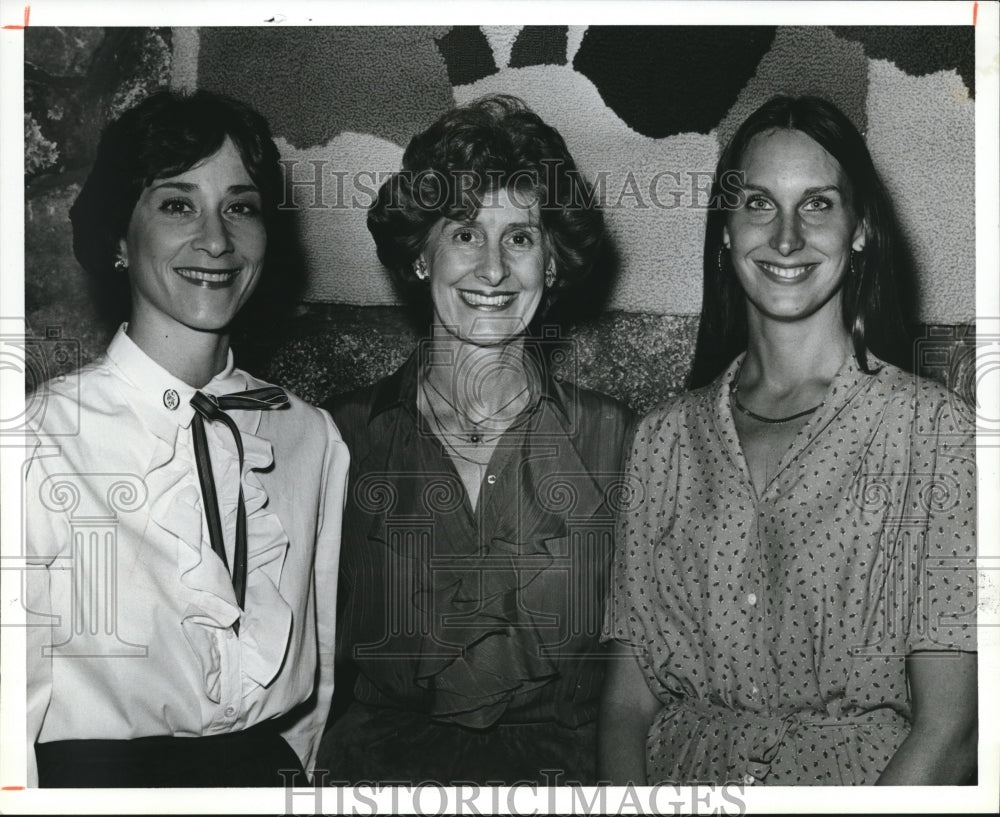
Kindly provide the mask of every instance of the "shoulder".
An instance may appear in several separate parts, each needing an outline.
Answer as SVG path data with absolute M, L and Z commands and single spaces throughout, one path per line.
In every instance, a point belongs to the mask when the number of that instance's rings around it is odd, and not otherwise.
M 620 459 L 630 438 L 635 418 L 634 413 L 625 403 L 601 392 L 581 387 L 569 381 L 558 382 L 552 381 L 552 390 L 564 415 L 563 423 L 568 423 L 565 427 L 568 433 L 575 439 L 578 450 L 598 451 L 603 450 L 611 451 L 616 458 Z
M 711 384 L 668 398 L 655 406 L 639 419 L 636 425 L 636 438 L 673 435 L 692 430 L 701 422 L 705 422 L 713 416 L 715 400 L 719 386 L 718 380 Z
M 875 388 L 889 399 L 907 401 L 918 397 L 938 403 L 946 402 L 951 394 L 947 388 L 939 382 L 904 370 L 896 366 L 869 355 L 869 366 L 874 371 L 869 375 Z
M 135 470 L 135 458 L 146 452 L 144 428 L 135 404 L 130 400 L 121 380 L 102 357 L 81 368 L 50 379 L 25 396 L 25 443 L 32 453 L 25 472 L 26 478 L 41 480 L 51 473 L 89 474 L 95 471 Z
M 330 413 L 339 427 L 343 425 L 355 428 L 366 422 L 370 416 L 376 392 L 388 378 L 384 378 L 376 383 L 346 393 L 335 395 L 322 403 L 321 407 Z
M 281 431 L 281 438 L 312 444 L 318 439 L 323 439 L 328 443 L 342 443 L 342 437 L 328 411 L 307 402 L 288 390 L 283 388 L 288 399 L 287 407 L 281 410 L 264 413 Z M 249 389 L 263 388 L 275 385 L 242 371 L 246 379 Z
M 391 375 L 364 387 L 332 397 L 320 405 L 332 416 L 333 420 L 353 452 L 367 438 L 369 427 L 373 422 L 387 422 L 387 413 L 373 416 L 373 409 L 394 383 L 395 375 Z M 384 420 L 378 419 L 385 416 Z
M 39 435 L 67 436 L 79 433 L 82 418 L 86 415 L 88 426 L 105 419 L 114 423 L 121 423 L 123 415 L 133 410 L 117 384 L 117 379 L 106 359 L 102 355 L 91 363 L 71 372 L 52 378 L 28 394 L 25 398 L 28 424 Z
M 555 385 L 566 408 L 575 407 L 582 416 L 627 423 L 631 422 L 634 414 L 627 404 L 622 401 L 601 392 L 580 386 L 570 381 L 564 381 Z
M 900 423 L 906 423 L 915 434 L 937 434 L 943 432 L 951 434 L 975 434 L 974 409 L 964 397 L 936 381 L 907 372 L 891 364 L 875 361 L 879 369 L 872 375 L 873 381 L 871 392 L 875 392 L 886 403 L 887 411 Z

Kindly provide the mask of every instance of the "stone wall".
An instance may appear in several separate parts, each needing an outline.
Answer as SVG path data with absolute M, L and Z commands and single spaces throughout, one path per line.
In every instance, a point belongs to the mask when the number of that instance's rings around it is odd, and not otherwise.
M 362 387 L 395 370 L 416 347 L 422 337 L 409 315 L 399 308 L 332 305 L 308 305 L 290 320 L 244 332 L 233 343 L 244 364 L 317 404 L 330 396 Z M 555 372 L 582 385 L 618 397 L 640 411 L 683 390 L 693 356 L 697 318 L 643 315 L 614 311 L 585 321 L 543 325 L 535 345 L 548 351 Z

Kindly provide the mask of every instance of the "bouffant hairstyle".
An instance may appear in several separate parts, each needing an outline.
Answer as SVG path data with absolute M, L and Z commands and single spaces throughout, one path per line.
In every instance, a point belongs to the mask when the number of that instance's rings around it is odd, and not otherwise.
M 269 236 L 268 257 L 278 251 L 271 240 L 283 186 L 278 152 L 265 119 L 248 106 L 236 100 L 203 90 L 188 94 L 159 90 L 120 115 L 104 129 L 90 174 L 70 211 L 74 255 L 93 279 L 99 305 L 109 319 L 122 320 L 129 314 L 128 277 L 113 269 L 119 242 L 126 234 L 132 214 L 143 190 L 155 180 L 180 174 L 217 152 L 228 137 L 234 143 L 250 176 L 261 192 L 263 220 Z
M 900 255 L 900 240 L 890 200 L 876 170 L 865 141 L 850 119 L 833 104 L 819 97 L 775 96 L 750 115 L 738 129 L 719 158 L 712 190 L 713 207 L 708 213 L 703 256 L 703 302 L 694 363 L 689 385 L 693 389 L 711 382 L 747 345 L 747 299 L 723 248 L 723 232 L 731 208 L 742 206 L 742 196 L 734 194 L 735 181 L 752 138 L 775 129 L 798 130 L 813 139 L 838 161 L 848 182 L 851 208 L 865 227 L 865 249 L 854 254 L 842 286 L 842 309 L 845 328 L 851 333 L 855 356 L 862 370 L 869 373 L 868 352 L 903 368 L 910 368 L 910 350 L 900 306 L 898 277 L 906 267 Z
M 561 135 L 513 95 L 491 95 L 452 110 L 411 140 L 403 156 L 402 169 L 384 181 L 368 214 L 368 228 L 374 238 L 379 259 L 388 268 L 405 295 L 414 295 L 420 284 L 412 268 L 432 227 L 441 219 L 464 220 L 475 217 L 487 193 L 503 190 L 518 194 L 511 199 L 525 203 L 537 201 L 548 252 L 555 262 L 556 278 L 549 295 L 576 285 L 592 271 L 604 238 L 603 216 L 590 184 L 579 171 Z

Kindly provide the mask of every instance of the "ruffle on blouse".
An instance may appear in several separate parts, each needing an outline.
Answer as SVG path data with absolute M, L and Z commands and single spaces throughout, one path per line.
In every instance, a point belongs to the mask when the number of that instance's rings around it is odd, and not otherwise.
M 430 717 L 474 728 L 487 728 L 501 717 L 516 696 L 527 694 L 555 678 L 559 672 L 553 660 L 545 654 L 545 642 L 532 613 L 522 608 L 521 590 L 542 570 L 552 564 L 552 556 L 540 542 L 536 548 L 494 539 L 488 556 L 455 557 L 453 563 L 440 571 L 439 580 L 417 589 L 414 606 L 435 616 L 432 624 L 441 640 L 461 653 L 441 656 L 434 639 L 424 639 L 414 678 L 418 686 L 433 691 Z M 517 566 L 526 556 L 531 559 L 531 567 Z
M 529 609 L 525 590 L 556 562 L 563 571 L 571 557 L 567 519 L 589 520 L 604 504 L 604 493 L 566 437 L 559 460 L 528 458 L 523 471 L 525 501 L 503 530 L 495 530 L 486 553 L 441 552 L 451 542 L 434 542 L 434 566 L 426 563 L 428 552 L 408 545 L 409 536 L 388 541 L 385 515 L 375 515 L 368 537 L 373 546 L 390 548 L 394 553 L 388 562 L 399 564 L 412 581 L 412 607 L 422 614 L 417 617 L 431 630 L 410 643 L 416 648 L 412 683 L 427 691 L 428 713 L 433 719 L 479 729 L 491 726 L 516 702 L 527 704 L 535 690 L 559 678 L 557 646 L 568 633 L 576 584 L 568 580 L 563 599 L 546 598 L 542 610 Z M 400 513 L 406 513 L 408 490 L 400 490 Z
M 278 589 L 289 540 L 277 515 L 268 509 L 268 496 L 255 472 L 273 465 L 273 449 L 270 442 L 243 429 L 241 433 L 244 452 L 242 480 L 248 531 L 248 563 L 245 609 L 241 617 L 229 573 L 212 548 L 204 518 L 200 488 L 194 469 L 175 453 L 181 429 L 172 446 L 162 445 L 163 453 L 145 479 L 151 496 L 157 497 L 151 508 L 151 520 L 178 539 L 177 561 L 181 584 L 188 592 L 188 605 L 181 621 L 183 631 L 204 672 L 205 691 L 210 700 L 219 702 L 221 690 L 220 661 L 215 637 L 239 619 L 242 672 L 260 686 L 267 686 L 278 674 L 286 652 L 291 631 L 292 611 Z M 223 466 L 235 471 L 238 464 L 235 451 L 213 449 L 212 456 L 231 458 Z
M 487 730 L 458 729 L 447 723 L 438 723 L 428 719 L 425 713 L 382 707 L 371 707 L 355 701 L 324 735 L 317 769 L 329 769 L 328 786 L 340 780 L 357 785 L 364 781 L 431 780 L 443 785 L 460 785 L 471 781 L 482 784 L 516 785 L 534 781 L 543 786 L 552 784 L 551 770 L 561 770 L 563 780 L 594 786 L 597 782 L 595 765 L 596 720 L 574 728 L 550 721 L 519 724 L 515 727 Z

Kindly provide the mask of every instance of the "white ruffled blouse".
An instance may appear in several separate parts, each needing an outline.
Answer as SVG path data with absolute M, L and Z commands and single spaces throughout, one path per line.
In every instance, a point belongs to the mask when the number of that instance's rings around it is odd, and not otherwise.
M 158 366 L 128 338 L 122 326 L 101 360 L 46 387 L 36 449 L 27 469 L 25 501 L 27 573 L 29 784 L 35 784 L 33 743 L 70 739 L 127 739 L 156 735 L 201 736 L 237 731 L 283 715 L 282 732 L 310 771 L 331 699 L 337 575 L 348 452 L 328 414 L 291 395 L 288 409 L 227 412 L 241 430 L 244 458 L 242 474 L 232 433 L 220 422 L 205 423 L 230 565 L 233 561 L 239 483 L 243 486 L 247 522 L 248 570 L 244 610 L 240 612 L 228 571 L 211 547 L 194 456 L 191 428 L 193 388 Z M 220 395 L 269 385 L 234 367 L 231 351 L 225 368 L 201 391 Z

